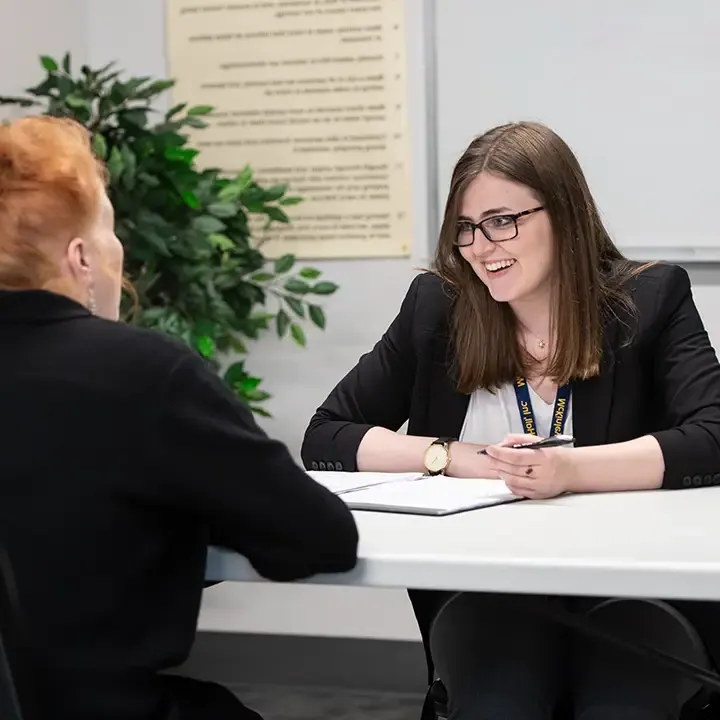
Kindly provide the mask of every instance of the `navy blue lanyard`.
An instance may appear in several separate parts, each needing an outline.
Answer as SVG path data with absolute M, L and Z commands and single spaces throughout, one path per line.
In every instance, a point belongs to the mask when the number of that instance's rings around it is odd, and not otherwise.
M 527 382 L 524 377 L 517 377 L 513 383 L 522 424 L 525 434 L 538 435 L 536 423 Z M 563 435 L 571 393 L 570 383 L 558 388 L 551 423 L 551 435 Z

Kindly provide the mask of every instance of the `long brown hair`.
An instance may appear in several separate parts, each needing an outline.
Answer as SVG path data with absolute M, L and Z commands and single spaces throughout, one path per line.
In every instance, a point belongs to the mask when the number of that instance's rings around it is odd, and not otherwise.
M 596 375 L 599 371 L 603 344 L 603 322 L 608 312 L 633 311 L 633 304 L 624 283 L 640 270 L 617 249 L 603 225 L 579 163 L 567 144 L 550 129 L 538 123 L 520 122 L 496 127 L 473 141 L 455 166 L 435 257 L 434 271 L 454 288 L 456 294 L 452 315 L 452 332 L 458 388 L 461 392 L 470 393 L 479 388 L 492 390 L 526 373 L 531 361 L 518 343 L 516 319 L 509 305 L 495 301 L 456 247 L 457 220 L 463 195 L 471 181 L 483 172 L 489 172 L 526 186 L 534 192 L 548 213 L 554 238 L 554 264 L 556 279 L 551 311 L 551 327 L 556 339 L 546 373 L 559 384 Z

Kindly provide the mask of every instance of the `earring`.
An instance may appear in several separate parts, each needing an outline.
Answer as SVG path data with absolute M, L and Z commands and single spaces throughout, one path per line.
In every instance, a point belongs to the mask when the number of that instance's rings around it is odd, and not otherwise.
M 88 309 L 92 315 L 96 315 L 96 311 L 97 309 L 96 304 L 93 287 L 91 285 L 88 289 L 88 300 L 87 305 Z

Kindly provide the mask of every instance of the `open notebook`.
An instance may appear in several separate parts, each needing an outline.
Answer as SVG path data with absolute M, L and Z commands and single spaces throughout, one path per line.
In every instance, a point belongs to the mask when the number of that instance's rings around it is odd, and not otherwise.
M 418 473 L 374 473 L 360 472 L 352 473 L 321 471 L 314 471 L 309 473 L 314 479 L 342 498 L 351 509 L 440 516 L 517 501 L 523 499 L 511 493 L 501 480 L 476 478 L 478 479 L 455 478 L 443 476 L 428 477 Z

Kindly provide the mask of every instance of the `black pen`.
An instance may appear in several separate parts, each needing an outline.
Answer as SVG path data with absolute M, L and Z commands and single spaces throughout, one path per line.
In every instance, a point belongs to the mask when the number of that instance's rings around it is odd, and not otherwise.
M 538 449 L 555 447 L 570 446 L 574 445 L 575 441 L 574 437 L 566 435 L 555 435 L 550 437 L 531 442 L 504 446 L 513 449 Z M 482 449 L 476 453 L 486 455 L 487 455 L 486 449 Z

